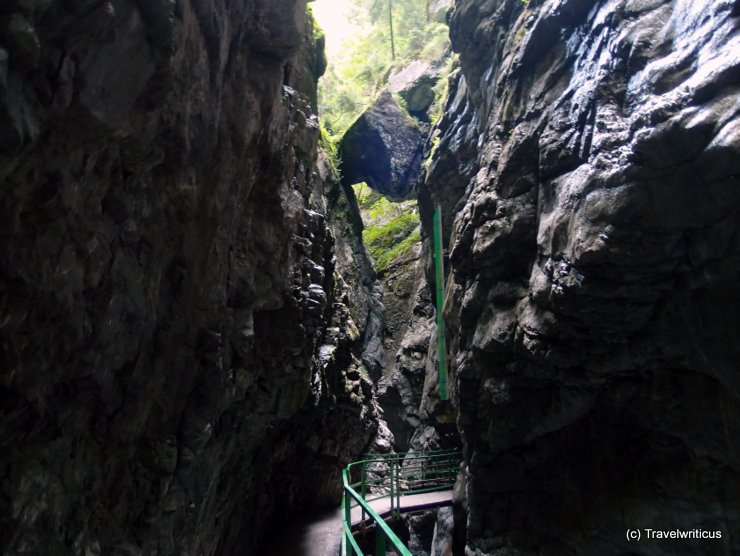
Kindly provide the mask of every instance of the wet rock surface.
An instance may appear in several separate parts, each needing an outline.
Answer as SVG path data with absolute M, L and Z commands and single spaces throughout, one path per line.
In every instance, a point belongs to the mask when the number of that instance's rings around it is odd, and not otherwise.
M 385 344 L 386 328 L 386 309 L 382 301 L 382 287 L 376 275 L 372 262 L 362 238 L 363 224 L 359 206 L 352 187 L 342 184 L 327 158 L 322 156 L 319 165 L 322 178 L 326 188 L 327 212 L 330 216 L 329 225 L 334 235 L 343 239 L 335 248 L 336 265 L 341 274 L 344 285 L 347 289 L 347 295 L 344 301 L 350 312 L 353 322 L 360 323 L 364 332 L 362 336 L 360 358 L 354 365 L 355 373 L 359 375 L 361 370 L 365 377 L 377 380 L 388 363 L 388 355 Z
M 392 199 L 406 198 L 418 185 L 423 137 L 387 92 L 342 141 L 343 184 L 324 155 L 316 156 L 315 81 L 325 63 L 300 1 L 176 2 L 8 0 L 0 8 L 0 256 L 0 545 L 5 554 L 250 554 L 271 515 L 286 518 L 307 505 L 336 503 L 340 490 L 338 468 L 364 450 L 390 451 L 394 441 L 415 450 L 451 446 L 461 432 L 466 459 L 455 489 L 454 524 L 448 512 L 419 524 L 414 542 L 434 555 L 464 550 L 470 555 L 647 554 L 740 554 L 740 343 L 740 241 L 740 167 L 738 2 L 729 0 L 458 0 L 450 17 L 453 46 L 460 54 L 425 185 L 418 192 L 424 236 L 430 237 L 433 206 L 442 205 L 448 276 L 444 308 L 450 349 L 451 403 L 439 401 L 429 245 L 411 250 L 407 272 L 386 274 L 386 304 L 361 239 L 362 225 L 350 184 L 364 180 Z M 721 531 L 721 540 L 629 543 L 625 531 L 646 528 Z M 428 93 L 422 72 L 396 88 L 424 106 Z M 383 424 L 372 383 L 390 370 L 378 386 L 389 426 Z M 430 2 L 432 18 L 443 17 L 446 2 Z
M 114 2 L 10 2 L 0 8 L 0 243 L 2 304 L 0 386 L 0 542 L 4 554 L 249 554 L 271 514 L 286 516 L 308 505 L 337 503 L 340 487 L 337 469 L 362 451 L 378 424 L 370 386 L 352 371 L 362 359 L 371 300 L 341 276 L 354 254 L 328 216 L 320 167 L 315 164 L 318 127 L 304 92 L 320 61 L 302 1 Z
M 409 531 L 409 538 L 408 547 L 412 554 L 416 556 L 429 556 L 434 534 L 434 530 L 436 521 L 437 510 L 428 510 L 408 517 L 407 524 Z
M 733 554 L 740 551 L 740 458 L 739 308 L 740 120 L 738 17 L 735 1 L 559 0 L 544 2 L 458 0 L 451 18 L 452 47 L 460 53 L 461 72 L 451 80 L 450 98 L 439 126 L 440 141 L 419 201 L 427 234 L 434 204 L 442 205 L 449 270 L 445 309 L 452 363 L 452 395 L 465 448 L 464 484 L 456 490 L 459 506 L 467 509 L 467 554 Z M 721 531 L 722 539 L 631 543 L 624 537 L 627 528 Z
M 453 516 L 453 509 L 449 507 L 442 507 L 437 510 L 436 522 L 434 528 L 430 556 L 453 556 L 454 521 Z
M 372 105 L 352 125 L 344 134 L 339 145 L 340 154 L 342 161 L 341 171 L 343 183 L 347 185 L 365 182 L 373 189 L 391 199 L 401 200 L 408 196 L 416 185 L 421 171 L 422 149 L 422 135 L 417 125 L 401 108 L 390 92 L 384 91 Z
M 419 411 L 422 397 L 427 365 L 427 354 L 429 347 L 429 338 L 433 335 L 434 325 L 431 305 L 427 287 L 419 282 L 423 275 L 419 272 L 416 281 L 417 290 L 414 297 L 409 300 L 413 303 L 403 314 L 405 318 L 403 330 L 399 330 L 394 363 L 378 386 L 378 399 L 385 412 L 388 425 L 394 435 L 398 450 L 402 452 L 407 451 L 411 445 L 411 439 L 422 421 Z

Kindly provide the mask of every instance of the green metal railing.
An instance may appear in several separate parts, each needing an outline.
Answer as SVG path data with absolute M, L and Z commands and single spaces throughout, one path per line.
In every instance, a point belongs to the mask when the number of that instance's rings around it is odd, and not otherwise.
M 361 523 L 368 521 L 374 522 L 376 554 L 385 556 L 387 548 L 402 556 L 412 556 L 409 551 L 384 520 L 382 516 L 370 506 L 370 502 L 384 498 L 388 499 L 390 508 L 385 510 L 385 514 L 397 515 L 401 509 L 401 497 L 451 489 L 457 476 L 461 455 L 458 450 L 440 450 L 430 452 L 387 454 L 368 454 L 363 459 L 349 464 L 342 472 L 344 492 L 342 506 L 342 525 L 343 529 L 342 554 L 364 555 L 354 536 L 352 530 L 352 509 L 360 507 Z

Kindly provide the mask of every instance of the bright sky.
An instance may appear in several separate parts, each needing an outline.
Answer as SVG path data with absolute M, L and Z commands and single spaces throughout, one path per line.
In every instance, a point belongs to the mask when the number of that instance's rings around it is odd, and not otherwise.
M 351 4 L 351 0 L 316 0 L 310 3 L 314 14 L 319 24 L 325 32 L 326 38 L 326 47 L 327 55 L 331 58 L 339 51 L 343 39 L 351 35 L 354 30 L 352 25 L 348 20 L 349 12 Z

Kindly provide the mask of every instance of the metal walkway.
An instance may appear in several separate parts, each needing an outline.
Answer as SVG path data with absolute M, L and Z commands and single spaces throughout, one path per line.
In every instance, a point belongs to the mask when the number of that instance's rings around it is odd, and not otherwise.
M 402 513 L 449 505 L 452 503 L 452 489 L 447 490 L 417 494 L 401 495 L 399 508 L 391 508 L 391 501 L 389 495 L 369 502 L 370 507 L 379 515 L 384 518 L 390 516 L 393 511 L 397 510 Z M 352 523 L 353 527 L 358 525 L 363 521 L 361 508 L 359 505 L 351 509 Z M 365 521 L 370 520 L 370 516 L 366 513 Z
M 369 454 L 362 460 L 349 464 L 343 471 L 343 481 L 344 493 L 342 505 L 342 555 L 365 555 L 354 536 L 354 532 L 361 524 L 364 528 L 372 524 L 375 528 L 375 554 L 385 556 L 387 548 L 402 556 L 412 556 L 408 549 L 383 519 L 389 516 L 405 512 L 450 504 L 452 499 L 452 489 L 458 473 L 461 456 L 459 451 L 446 450 L 431 452 L 392 454 Z

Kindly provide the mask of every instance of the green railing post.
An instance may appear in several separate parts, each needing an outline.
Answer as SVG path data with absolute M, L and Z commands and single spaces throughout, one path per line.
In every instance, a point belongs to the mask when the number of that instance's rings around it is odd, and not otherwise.
M 434 247 L 435 269 L 436 293 L 436 319 L 438 335 L 439 396 L 441 400 L 448 400 L 447 385 L 447 363 L 445 327 L 443 315 L 444 291 L 444 268 L 441 208 L 439 205 L 435 208 L 434 219 Z
M 399 454 L 396 454 L 395 457 L 397 463 L 396 476 L 397 483 L 396 488 L 396 496 L 397 498 L 396 503 L 396 507 L 400 509 L 400 502 L 401 480 L 402 464 L 403 462 Z
M 366 475 L 367 463 L 363 462 L 361 469 L 361 495 L 364 500 L 366 497 Z M 363 506 L 362 511 L 362 521 L 366 520 L 365 519 L 365 511 Z
M 358 555 L 362 556 L 364 552 L 353 535 L 352 515 L 353 503 L 361 508 L 357 516 L 362 515 L 362 529 L 367 519 L 371 520 L 376 528 L 376 554 L 384 554 L 388 547 L 399 556 L 413 556 L 409 550 L 371 504 L 383 498 L 391 497 L 390 510 L 393 515 L 398 516 L 402 507 L 400 502 L 401 490 L 404 496 L 438 491 L 453 488 L 459 465 L 460 453 L 452 449 L 416 453 L 368 454 L 362 460 L 348 464 L 342 472 L 343 492 L 342 526 L 344 532 L 342 538 L 343 556 Z M 374 464 L 386 464 L 390 480 L 390 486 L 385 481 L 370 481 L 366 475 L 368 468 Z M 352 472 L 361 469 L 363 476 L 355 482 L 351 482 Z M 384 489 L 390 487 L 390 492 Z M 377 492 L 376 487 L 382 488 Z
M 351 526 L 352 521 L 351 518 L 351 500 L 345 491 L 343 494 L 342 500 L 345 517 L 345 522 Z M 348 540 L 347 537 L 349 534 L 346 529 L 343 532 L 343 545 L 345 548 L 343 551 L 343 556 L 347 555 L 346 554 L 346 546 Z
M 395 467 L 393 457 L 390 460 L 390 508 L 392 514 L 394 510 L 394 467 Z
M 386 556 L 386 540 L 385 535 L 381 528 L 376 526 L 376 556 Z

